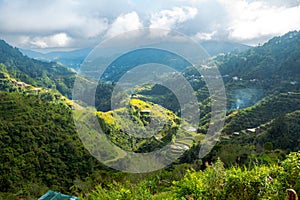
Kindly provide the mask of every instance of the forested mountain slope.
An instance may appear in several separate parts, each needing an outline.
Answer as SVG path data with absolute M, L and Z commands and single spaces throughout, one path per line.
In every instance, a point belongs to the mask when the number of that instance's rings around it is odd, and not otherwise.
M 75 73 L 70 70 L 66 67 L 56 63 L 52 62 L 44 62 L 29 58 L 21 53 L 17 48 L 13 48 L 4 41 L 0 39 L 0 63 L 3 64 L 2 67 L 9 75 L 10 77 L 22 82 L 38 87 L 41 87 L 55 89 L 59 91 L 64 95 L 71 96 L 71 90 L 75 77 Z
M 37 196 L 43 194 L 48 188 L 57 189 L 61 191 L 68 191 L 76 179 L 83 179 L 94 172 L 94 170 L 103 168 L 100 163 L 87 152 L 77 135 L 72 117 L 71 110 L 66 104 L 57 100 L 49 102 L 41 99 L 37 96 L 30 96 L 17 93 L 6 93 L 0 92 L 0 152 L 0 184 L 1 192 L 22 193 L 19 195 L 30 195 Z M 34 184 L 35 189 L 29 186 Z

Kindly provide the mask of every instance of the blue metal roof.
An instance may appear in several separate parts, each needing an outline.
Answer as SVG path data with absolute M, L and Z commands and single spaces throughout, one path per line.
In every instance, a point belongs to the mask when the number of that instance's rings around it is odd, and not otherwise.
M 49 190 L 49 191 L 38 199 L 39 200 L 81 200 L 78 197 L 62 194 L 58 192 L 52 191 L 54 190 Z

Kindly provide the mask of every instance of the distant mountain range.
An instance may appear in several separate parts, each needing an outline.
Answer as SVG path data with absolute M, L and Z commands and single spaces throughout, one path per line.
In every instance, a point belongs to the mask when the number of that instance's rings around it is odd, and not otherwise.
M 67 66 L 76 70 L 78 70 L 81 64 L 92 49 L 90 48 L 84 48 L 86 49 L 81 49 L 70 51 L 57 51 L 46 53 L 42 53 L 35 51 L 23 49 L 19 49 L 23 54 L 31 58 L 33 58 L 38 60 L 50 62 L 51 61 L 55 62 L 59 62 Z
M 32 58 L 43 61 L 48 61 L 59 62 L 67 66 L 76 70 L 78 70 L 81 64 L 89 53 L 91 52 L 92 48 L 83 48 L 85 49 L 81 49 L 70 51 L 57 51 L 46 53 L 42 53 L 35 51 L 24 49 L 19 49 L 23 54 L 31 58 Z M 204 41 L 200 43 L 203 47 L 208 53 L 209 55 L 213 56 L 217 55 L 221 53 L 227 53 L 235 51 L 236 52 L 242 52 L 252 47 L 246 45 L 232 42 L 218 41 Z
M 211 40 L 207 41 L 204 41 L 200 43 L 210 56 L 215 56 L 221 53 L 240 52 L 242 52 L 247 50 L 252 47 L 251 46 L 245 45 L 243 44 L 226 41 L 218 41 Z
M 299 90 L 299 50 L 300 36 L 299 32 L 295 31 L 280 37 L 275 37 L 268 42 L 261 46 L 251 48 L 248 46 L 230 42 L 208 41 L 202 43 L 203 47 L 212 55 L 219 53 L 213 60 L 219 65 L 219 69 L 227 86 L 228 99 L 232 99 L 230 108 L 240 108 L 255 104 L 258 100 L 275 91 L 282 92 L 291 92 Z M 92 49 L 83 49 L 66 52 L 53 52 L 45 54 L 26 50 L 19 50 L 12 47 L 3 41 L 0 41 L 0 48 L 1 52 L 0 61 L 9 72 L 11 77 L 32 85 L 38 85 L 47 88 L 55 88 L 64 94 L 70 95 L 70 91 L 75 75 L 75 73 L 67 69 L 66 66 L 78 69 L 80 65 L 91 50 Z M 123 58 L 122 56 L 114 62 L 112 67 L 107 69 L 102 80 L 116 81 L 127 71 L 133 67 L 132 60 L 138 65 L 140 61 L 146 62 L 149 57 L 176 68 L 188 65 L 182 61 L 172 59 L 172 56 L 164 52 L 156 52 L 150 49 L 146 51 L 134 51 Z M 23 56 L 20 51 L 24 54 L 48 62 L 43 62 Z M 187 77 L 190 80 L 196 79 L 192 72 L 191 77 Z M 65 64 L 63 66 L 54 62 L 60 62 Z M 243 88 L 236 86 L 243 85 Z

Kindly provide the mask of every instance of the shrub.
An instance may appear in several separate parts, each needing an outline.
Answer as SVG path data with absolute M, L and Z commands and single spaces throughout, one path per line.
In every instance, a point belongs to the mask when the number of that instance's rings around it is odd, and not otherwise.
M 298 194 L 300 193 L 300 151 L 298 152 L 293 152 L 289 154 L 285 160 L 281 164 L 285 171 L 284 175 L 284 180 L 281 180 L 287 185 L 285 186 L 291 188 L 295 189 Z

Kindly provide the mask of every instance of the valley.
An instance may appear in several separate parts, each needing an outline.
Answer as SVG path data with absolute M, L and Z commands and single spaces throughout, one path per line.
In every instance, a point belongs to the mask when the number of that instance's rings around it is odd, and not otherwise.
M 208 65 L 217 65 L 222 77 L 212 77 L 224 81 L 227 99 L 225 124 L 217 143 L 209 154 L 200 159 L 198 155 L 210 124 L 212 99 L 209 94 L 204 78 L 185 60 L 174 59 L 173 54 L 161 50 L 157 51 L 150 49 L 134 51 L 124 55 L 111 64 L 98 82 L 85 79 L 69 67 L 78 69 L 78 62 L 72 66 L 56 62 L 56 60 L 40 61 L 23 55 L 18 49 L 11 46 L 4 41 L 0 41 L 0 164 L 0 199 L 35 199 L 51 189 L 75 195 L 84 199 L 214 199 L 240 199 L 239 194 L 245 199 L 285 198 L 285 189 L 294 188 L 299 194 L 300 190 L 299 164 L 300 159 L 300 32 L 293 31 L 255 47 L 239 46 L 240 51 L 220 52 L 214 48 L 215 55 L 209 59 Z M 127 106 L 112 109 L 111 100 L 116 83 L 122 76 L 133 68 L 148 61 L 148 57 L 173 67 L 182 73 L 195 92 L 200 112 L 198 128 L 181 118 L 182 110 L 174 93 L 169 89 L 158 84 L 139 85 L 127 99 Z M 89 98 L 79 101 L 71 95 L 75 78 L 80 80 L 83 87 L 85 83 L 97 85 L 94 108 Z M 148 159 L 149 163 L 138 160 L 128 161 L 136 153 L 145 155 L 152 152 L 159 152 L 157 159 Z M 156 171 L 148 173 L 140 173 L 138 166 L 151 169 L 151 164 L 159 166 Z M 116 170 L 113 166 L 125 166 L 138 172 L 133 174 Z M 78 52 L 72 58 L 81 60 L 88 50 Z M 101 145 L 102 151 L 95 150 L 94 145 Z M 95 122 L 99 123 L 99 127 L 89 126 Z M 153 127 L 159 127 L 158 131 L 151 131 Z M 86 135 L 78 135 L 79 130 Z

